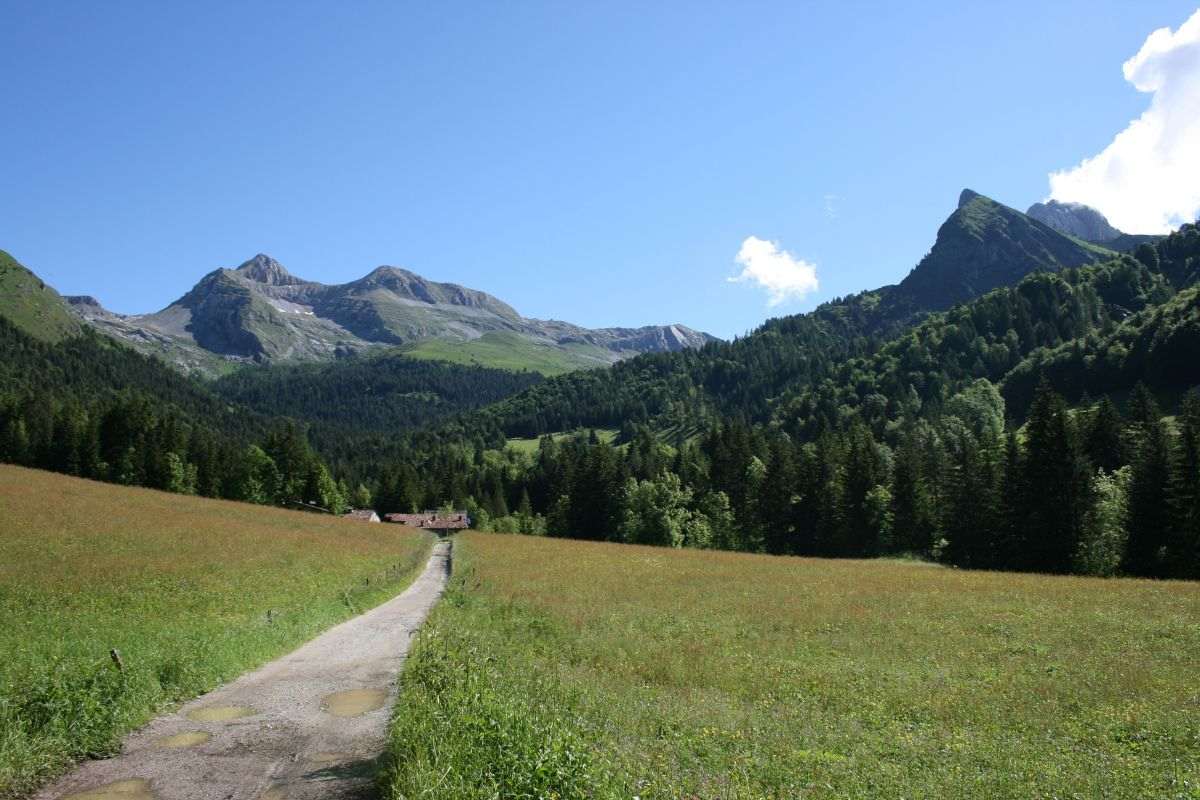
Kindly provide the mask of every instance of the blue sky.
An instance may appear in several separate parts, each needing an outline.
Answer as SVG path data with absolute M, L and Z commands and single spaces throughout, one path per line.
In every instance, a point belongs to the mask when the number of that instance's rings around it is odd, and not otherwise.
M 1101 153 L 1152 101 L 1121 73 L 1155 28 L 1179 28 L 1196 10 L 1196 2 L 822 3 L 458 3 L 232 4 L 223 11 L 183 3 L 9 3 L 0 6 L 0 93 L 8 119 L 0 129 L 0 245 L 64 293 L 90 293 L 118 312 L 155 311 L 185 292 L 202 274 L 266 251 L 304 278 L 342 283 L 387 263 L 494 293 L 528 316 L 561 318 L 591 326 L 680 322 L 727 337 L 749 331 L 768 316 L 807 310 L 825 299 L 898 280 L 922 257 L 965 186 L 1022 209 L 1050 193 L 1048 175 Z M 819 289 L 787 293 L 778 304 L 752 280 L 732 283 L 750 236 L 816 268 Z M 1062 183 L 1077 195 L 1102 194 L 1085 176 Z

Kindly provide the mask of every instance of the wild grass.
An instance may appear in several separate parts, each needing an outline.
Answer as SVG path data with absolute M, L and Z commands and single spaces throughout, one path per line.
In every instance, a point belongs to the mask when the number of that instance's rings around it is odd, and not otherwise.
M 560 442 L 580 434 L 587 435 L 589 431 L 594 430 L 599 440 L 610 444 L 614 442 L 620 432 L 616 429 L 598 428 L 594 429 L 581 429 L 577 431 L 551 433 L 553 439 Z M 506 446 L 523 453 L 531 455 L 536 454 L 540 447 L 541 437 L 514 437 L 507 439 Z
M 611 798 L 1197 798 L 1200 787 L 1200 586 L 1188 583 L 971 572 L 900 562 L 823 560 L 646 548 L 598 543 L 469 533 L 456 537 L 456 577 L 408 663 L 395 716 L 386 791 L 391 798 L 584 797 Z
M 491 332 L 472 340 L 457 342 L 435 339 L 429 339 L 405 349 L 406 354 L 415 358 L 432 359 L 467 365 L 490 367 L 515 371 L 527 370 L 549 376 L 553 376 L 580 369 L 602 367 L 612 363 L 611 353 L 597 346 L 580 343 L 557 345 L 536 342 L 520 335 L 506 332 Z
M 24 794 L 77 759 L 114 753 L 121 737 L 166 704 L 190 698 L 290 650 L 318 632 L 399 592 L 423 564 L 431 542 L 425 535 L 396 526 L 370 524 L 316 515 L 103 484 L 0 464 L 0 798 Z M 109 655 L 116 648 L 125 667 L 119 671 Z

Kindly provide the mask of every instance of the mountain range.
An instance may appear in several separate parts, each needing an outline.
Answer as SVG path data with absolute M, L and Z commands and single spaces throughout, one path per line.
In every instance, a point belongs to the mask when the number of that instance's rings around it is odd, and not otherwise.
M 513 366 L 527 364 L 548 374 L 583 367 L 603 366 L 638 353 L 668 351 L 701 346 L 716 338 L 679 324 L 623 328 L 589 329 L 563 321 L 527 319 L 495 296 L 454 284 L 434 282 L 403 268 L 382 265 L 359 280 L 333 286 L 297 277 L 272 257 L 260 254 L 233 269 L 218 269 L 204 276 L 191 290 L 165 308 L 152 314 L 122 315 L 105 310 L 92 296 L 66 297 L 72 311 L 81 320 L 144 351 L 154 353 L 187 370 L 216 373 L 232 363 L 326 361 L 380 347 L 400 347 L 413 356 L 471 363 L 491 363 L 499 350 L 510 355 Z
M 116 315 L 90 296 L 63 297 L 5 254 L 0 266 L 0 314 L 47 340 L 58 340 L 90 327 L 187 371 L 215 377 L 240 364 L 326 363 L 357 354 L 398 352 L 410 357 L 557 374 L 584 367 L 606 366 L 632 356 L 699 348 L 717 339 L 681 325 L 589 329 L 562 321 L 528 319 L 495 296 L 454 284 L 431 281 L 406 269 L 382 265 L 356 281 L 333 286 L 295 276 L 271 256 L 260 254 L 233 269 L 214 269 L 174 303 L 153 314 Z M 1119 251 L 1160 238 L 1121 233 L 1093 208 L 1053 201 L 1032 205 L 1027 215 L 966 188 L 953 211 L 939 228 L 930 251 L 900 282 L 821 305 L 812 313 L 783 319 L 786 326 L 810 329 L 835 326 L 838 336 L 887 338 L 924 318 L 999 287 L 1014 285 L 1029 273 L 1072 268 L 1114 257 Z M 768 377 L 747 375 L 747 386 L 765 381 L 781 386 L 789 380 L 785 369 Z M 762 330 L 778 329 L 780 323 L 770 320 Z

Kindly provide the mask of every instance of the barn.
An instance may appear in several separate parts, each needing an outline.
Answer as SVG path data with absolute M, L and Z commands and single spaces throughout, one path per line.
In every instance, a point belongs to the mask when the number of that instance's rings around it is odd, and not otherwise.
M 463 530 L 469 528 L 471 523 L 469 516 L 465 511 L 456 511 L 448 513 L 433 511 L 427 511 L 417 514 L 394 513 L 386 514 L 384 518 L 389 523 L 401 524 L 416 528 L 434 531 L 442 535 L 457 530 Z

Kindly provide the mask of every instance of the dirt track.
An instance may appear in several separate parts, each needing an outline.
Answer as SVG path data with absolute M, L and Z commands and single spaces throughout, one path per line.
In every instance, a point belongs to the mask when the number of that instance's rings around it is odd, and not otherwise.
M 85 793 L 79 800 L 110 798 L 114 800 L 297 800 L 370 796 L 376 759 L 384 749 L 390 710 L 396 694 L 396 677 L 408 652 L 410 640 L 442 593 L 449 573 L 449 543 L 439 542 L 420 576 L 399 596 L 328 631 L 289 654 L 153 721 L 127 738 L 119 757 L 85 763 L 34 796 L 39 800 L 50 800 Z

